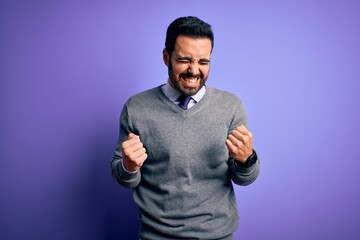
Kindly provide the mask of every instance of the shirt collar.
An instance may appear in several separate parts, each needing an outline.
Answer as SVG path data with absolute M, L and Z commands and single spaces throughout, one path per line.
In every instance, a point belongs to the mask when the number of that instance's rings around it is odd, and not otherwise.
M 182 93 L 177 90 L 171 86 L 170 81 L 169 79 L 168 81 L 164 86 L 163 84 L 162 89 L 165 95 L 173 102 L 175 102 L 179 97 Z M 204 85 L 196 94 L 192 96 L 192 97 L 195 102 L 199 102 L 203 96 L 204 96 L 206 91 L 206 87 Z

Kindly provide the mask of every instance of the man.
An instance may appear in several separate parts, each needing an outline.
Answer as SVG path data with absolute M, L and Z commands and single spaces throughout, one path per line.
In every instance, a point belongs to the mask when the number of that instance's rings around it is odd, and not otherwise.
M 241 101 L 234 95 L 205 85 L 209 73 L 211 56 L 214 43 L 213 33 L 210 25 L 195 17 L 183 17 L 175 20 L 168 26 L 163 59 L 168 68 L 169 78 L 167 83 L 131 97 L 125 104 L 120 117 L 120 135 L 111 166 L 113 177 L 122 185 L 133 189 L 133 197 L 140 210 L 140 236 L 141 240 L 184 239 L 233 239 L 232 234 L 236 229 L 238 222 L 237 206 L 232 182 L 241 185 L 248 185 L 257 179 L 260 168 L 256 153 L 252 147 L 252 135 L 247 129 L 247 115 Z

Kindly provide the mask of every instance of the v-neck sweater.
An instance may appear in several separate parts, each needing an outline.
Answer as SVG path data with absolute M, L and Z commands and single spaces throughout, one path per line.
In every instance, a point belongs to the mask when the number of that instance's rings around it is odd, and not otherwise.
M 167 98 L 159 86 L 133 96 L 125 104 L 120 117 L 120 134 L 117 147 L 112 162 L 112 173 L 115 179 L 123 186 L 133 188 L 133 197 L 140 210 L 140 218 L 141 226 L 140 239 L 227 239 L 235 231 L 238 224 L 238 213 L 232 181 L 240 185 L 248 185 L 256 179 L 260 171 L 259 161 L 250 168 L 240 168 L 230 156 L 225 141 L 232 130 L 242 124 L 247 125 L 247 114 L 241 101 L 233 94 L 208 86 L 203 98 L 191 108 L 186 111 Z M 148 155 L 147 159 L 139 171 L 131 173 L 124 170 L 122 164 L 121 143 L 126 140 L 130 132 L 139 135 Z

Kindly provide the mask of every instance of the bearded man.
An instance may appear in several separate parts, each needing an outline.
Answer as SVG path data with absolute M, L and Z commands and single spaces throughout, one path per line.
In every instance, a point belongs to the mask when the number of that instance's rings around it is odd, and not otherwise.
M 214 36 L 210 25 L 196 17 L 182 17 L 173 21 L 167 29 L 163 60 L 168 69 L 169 77 L 167 83 L 133 96 L 125 103 L 120 119 L 120 132 L 117 146 L 111 164 L 112 175 L 121 185 L 133 189 L 133 198 L 139 209 L 140 228 L 139 238 L 143 240 L 205 239 L 230 240 L 238 224 L 238 215 L 233 183 L 240 185 L 249 185 L 259 176 L 260 162 L 252 145 L 252 134 L 247 128 L 247 114 L 241 101 L 233 94 L 205 85 L 210 71 L 211 54 L 214 46 Z

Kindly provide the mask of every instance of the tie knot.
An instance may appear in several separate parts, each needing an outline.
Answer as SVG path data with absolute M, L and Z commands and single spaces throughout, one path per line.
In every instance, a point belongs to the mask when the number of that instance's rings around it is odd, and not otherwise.
M 188 105 L 189 101 L 193 98 L 190 96 L 186 95 L 182 95 L 178 98 L 179 102 L 179 106 L 183 109 L 186 110 L 188 109 Z

